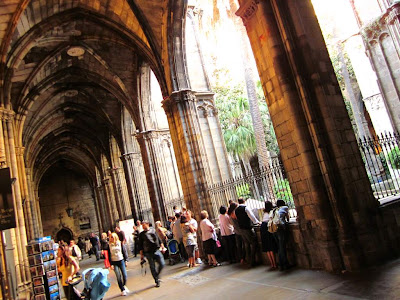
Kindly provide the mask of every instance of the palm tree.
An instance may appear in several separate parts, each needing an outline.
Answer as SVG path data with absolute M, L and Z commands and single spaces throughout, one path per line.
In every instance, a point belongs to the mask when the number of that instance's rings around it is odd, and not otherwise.
M 256 154 L 256 148 L 254 131 L 250 113 L 249 110 L 249 104 L 242 92 L 241 87 L 227 88 L 220 87 L 215 88 L 216 96 L 216 105 L 218 109 L 225 143 L 228 152 L 235 161 L 242 160 L 244 166 L 246 171 L 249 169 L 249 164 L 250 158 Z

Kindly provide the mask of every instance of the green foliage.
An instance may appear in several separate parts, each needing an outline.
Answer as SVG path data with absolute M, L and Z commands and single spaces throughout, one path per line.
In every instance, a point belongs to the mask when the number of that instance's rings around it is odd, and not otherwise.
M 250 197 L 251 195 L 249 183 L 248 185 L 247 183 L 239 186 L 234 187 L 236 188 L 237 197 L 239 198 L 242 197 L 246 199 Z
M 392 168 L 396 169 L 400 169 L 400 150 L 398 146 L 397 146 L 391 150 L 388 154 L 388 158 L 391 164 Z
M 254 130 L 252 122 L 248 100 L 244 84 L 240 84 L 231 87 L 227 86 L 218 86 L 213 89 L 216 94 L 215 99 L 215 103 L 219 113 L 219 117 L 227 150 L 233 157 L 248 159 L 256 154 L 257 149 L 256 144 Z M 266 134 L 266 141 L 268 149 L 279 153 L 279 150 L 266 102 L 260 95 L 259 98 L 259 104 L 263 120 L 264 130 Z M 258 92 L 261 91 L 261 96 L 263 91 L 259 88 Z
M 279 179 L 273 188 L 274 193 L 277 199 L 281 199 L 285 201 L 286 204 L 290 207 L 294 207 L 293 196 L 289 185 L 289 181 L 286 179 Z

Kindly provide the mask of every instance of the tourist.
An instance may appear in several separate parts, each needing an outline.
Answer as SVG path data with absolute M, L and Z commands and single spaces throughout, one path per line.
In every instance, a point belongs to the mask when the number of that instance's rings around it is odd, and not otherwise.
M 142 221 L 143 230 L 139 236 L 140 253 L 141 257 L 141 261 L 144 262 L 144 257 L 146 257 L 149 264 L 152 275 L 155 281 L 156 287 L 160 287 L 160 274 L 165 264 L 164 259 L 162 252 L 166 250 L 163 243 L 161 243 L 157 234 L 154 228 L 150 228 L 148 221 Z M 156 267 L 156 262 L 158 265 L 158 270 Z
M 72 257 L 70 248 L 67 245 L 60 243 L 58 248 L 57 257 L 57 264 L 58 270 L 62 275 L 62 284 L 66 300 L 76 300 L 77 296 L 74 291 L 73 286 L 69 284 L 72 280 L 75 275 L 80 269 L 78 264 L 76 260 Z
M 278 199 L 276 205 L 278 207 L 270 212 L 270 218 L 273 218 L 273 214 L 276 209 L 279 214 L 280 223 L 277 231 L 273 234 L 277 242 L 278 246 L 279 269 L 282 271 L 287 269 L 291 267 L 288 262 L 286 251 L 287 234 L 286 229 L 287 231 L 287 224 L 289 220 L 288 213 L 288 207 L 282 199 Z
M 235 234 L 236 250 L 236 255 L 237 261 L 239 261 L 243 264 L 244 262 L 245 254 L 242 236 L 239 224 L 236 217 L 235 212 L 236 208 L 238 207 L 238 203 L 231 201 L 229 205 L 228 211 L 227 213 L 230 218 L 229 220 L 232 225 L 233 225 Z
M 109 243 L 107 233 L 103 232 L 101 235 L 100 246 L 101 244 L 101 254 L 103 255 L 104 259 L 104 267 L 108 270 L 111 266 L 109 259 Z
M 156 221 L 155 224 L 155 229 L 158 236 L 161 242 L 165 245 L 167 245 L 167 239 L 168 241 L 167 234 L 167 229 L 163 227 L 162 226 L 161 221 Z
M 125 262 L 127 262 L 129 261 L 128 254 L 127 243 L 124 231 L 121 230 L 119 226 L 116 226 L 115 228 L 115 232 L 116 232 L 122 244 L 122 249 L 124 253 Z
M 185 246 L 186 251 L 188 258 L 188 267 L 196 267 L 197 265 L 195 262 L 195 248 L 197 245 L 197 241 L 195 235 L 195 229 L 192 224 L 188 221 L 188 219 L 186 215 L 182 215 L 181 218 L 181 229 L 183 237 L 183 242 Z M 197 231 L 197 226 L 196 229 Z
M 253 228 L 254 225 L 261 225 L 261 224 L 249 208 L 245 205 L 245 201 L 242 197 L 238 199 L 239 205 L 235 210 L 235 214 L 237 218 L 241 232 L 246 254 L 246 261 L 249 266 L 254 266 L 256 263 L 256 258 L 257 250 L 258 246 L 257 239 L 255 232 Z
M 268 231 L 268 222 L 270 219 L 270 211 L 272 210 L 273 206 L 271 202 L 266 200 L 263 218 L 260 231 L 261 232 L 262 252 L 266 252 L 271 266 L 271 270 L 275 270 L 277 267 L 275 256 L 275 254 L 278 250 L 276 241 L 273 235 L 273 234 Z
M 111 267 L 114 271 L 117 279 L 118 285 L 121 291 L 121 296 L 126 296 L 130 292 L 126 286 L 127 278 L 126 264 L 125 261 L 121 242 L 118 236 L 115 232 L 111 234 L 109 244 L 109 255 Z
M 179 251 L 181 255 L 182 260 L 187 259 L 187 255 L 185 247 L 183 241 L 183 237 L 182 230 L 180 225 L 181 223 L 181 218 L 180 220 L 181 215 L 180 213 L 176 213 L 172 220 L 171 229 L 172 227 L 173 239 L 175 239 L 179 244 Z
M 198 245 L 197 244 L 197 233 L 198 225 L 197 221 L 193 218 L 192 217 L 192 213 L 190 210 L 186 210 L 185 214 L 187 218 L 187 222 L 191 225 L 194 231 L 194 239 L 196 240 L 195 249 L 195 255 L 196 263 L 198 264 L 202 264 L 202 262 L 200 258 Z
M 81 252 L 81 258 L 83 258 L 83 254 L 85 250 L 85 243 L 82 237 L 79 237 L 78 240 L 77 244 Z
M 227 210 L 226 206 L 221 206 L 219 210 L 220 213 L 219 218 L 220 230 L 221 236 L 221 240 L 224 252 L 224 259 L 230 263 L 236 263 L 236 245 L 234 227 L 231 222 L 228 214 L 227 216 Z
M 89 258 L 91 257 L 92 251 L 91 253 L 92 246 L 90 242 L 90 241 L 89 237 L 85 237 L 85 253 L 88 254 Z
M 208 258 L 208 262 L 210 266 L 215 266 L 213 267 L 220 266 L 220 265 L 217 261 L 215 255 L 217 246 L 216 243 L 216 236 L 214 226 L 209 220 L 207 211 L 203 210 L 200 214 L 201 221 L 200 223 L 200 227 L 202 236 L 203 246 L 204 251 Z
M 82 259 L 82 256 L 80 248 L 76 245 L 75 240 L 70 240 L 69 246 L 71 251 L 71 256 L 75 258 L 77 262 Z
M 100 247 L 100 243 L 99 238 L 95 233 L 91 233 L 90 238 L 91 239 L 89 239 L 92 246 L 92 249 L 91 247 L 92 254 L 94 254 L 96 258 L 96 261 L 99 261 L 100 257 L 100 251 L 99 253 Z

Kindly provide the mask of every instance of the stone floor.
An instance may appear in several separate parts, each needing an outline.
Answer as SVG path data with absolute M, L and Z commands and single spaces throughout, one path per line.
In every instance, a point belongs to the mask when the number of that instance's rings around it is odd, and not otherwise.
M 138 258 L 131 258 L 127 266 L 128 279 L 127 286 L 131 291 L 127 297 L 121 297 L 114 272 L 111 270 L 108 277 L 112 287 L 107 293 L 105 299 L 191 299 L 219 299 L 224 300 L 243 299 L 380 299 L 400 299 L 400 259 L 395 260 L 378 267 L 370 268 L 359 273 L 336 275 L 321 271 L 304 270 L 295 268 L 284 272 L 274 271 L 269 271 L 267 266 L 259 266 L 249 270 L 238 264 L 221 266 L 214 268 L 203 266 L 189 269 L 186 265 L 181 263 L 173 266 L 166 265 L 162 275 L 161 288 L 155 288 L 153 279 L 147 265 L 147 274 L 143 276 Z M 81 263 L 81 269 L 83 270 L 89 267 L 103 267 L 102 261 L 96 262 L 94 258 L 86 258 Z M 80 283 L 77 288 L 82 288 Z

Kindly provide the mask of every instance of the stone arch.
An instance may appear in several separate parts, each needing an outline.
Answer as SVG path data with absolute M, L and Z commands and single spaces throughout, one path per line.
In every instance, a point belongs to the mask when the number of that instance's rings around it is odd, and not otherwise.
M 61 227 L 63 228 L 59 229 L 55 235 L 56 241 L 60 241 L 62 240 L 68 244 L 69 244 L 70 240 L 72 240 L 74 237 L 73 232 L 67 227 Z

